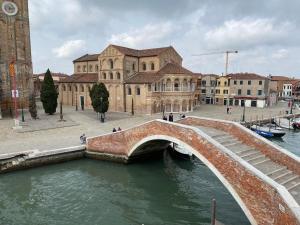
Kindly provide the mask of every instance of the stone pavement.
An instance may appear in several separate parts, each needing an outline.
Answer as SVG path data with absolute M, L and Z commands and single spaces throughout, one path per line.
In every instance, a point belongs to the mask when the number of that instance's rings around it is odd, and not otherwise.
M 116 128 L 120 127 L 124 129 L 155 119 L 162 119 L 162 114 L 150 115 L 142 115 L 132 116 L 127 113 L 107 113 L 105 123 L 100 123 L 97 118 L 97 114 L 91 110 L 80 111 L 75 111 L 74 107 L 64 107 L 64 117 L 66 120 L 65 125 L 73 125 L 54 129 L 59 118 L 59 114 L 52 116 L 46 116 L 40 109 L 39 113 L 40 121 L 31 121 L 28 112 L 25 116 L 25 119 L 28 124 L 36 132 L 27 132 L 23 133 L 12 129 L 13 125 L 13 119 L 4 119 L 0 120 L 0 129 L 1 133 L 0 138 L 0 153 L 6 153 L 24 151 L 37 149 L 42 151 L 73 146 L 80 144 L 79 139 L 80 135 L 84 133 L 89 137 L 111 132 L 114 127 Z M 239 107 L 232 107 L 232 114 L 226 115 L 226 106 L 206 105 L 201 105 L 197 110 L 185 115 L 190 115 L 214 118 L 238 121 L 242 118 L 243 108 Z M 255 108 L 246 108 L 246 120 L 255 119 L 258 115 L 258 118 L 265 118 L 281 114 L 287 109 L 285 105 L 280 105 L 274 108 L 267 108 L 263 109 Z M 180 115 L 174 115 L 174 119 L 178 119 Z

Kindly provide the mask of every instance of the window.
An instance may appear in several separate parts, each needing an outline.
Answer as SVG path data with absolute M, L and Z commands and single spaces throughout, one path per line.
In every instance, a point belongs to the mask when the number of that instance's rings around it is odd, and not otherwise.
M 84 64 L 83 68 L 83 72 L 86 72 L 86 66 Z
M 227 82 L 225 80 L 224 85 L 225 86 L 227 86 Z
M 204 89 L 200 91 L 202 92 L 200 93 L 205 94 L 206 92 L 206 90 Z
M 248 85 L 251 85 L 251 80 L 248 80 Z
M 258 95 L 261 96 L 262 94 L 262 90 L 258 90 Z
M 105 81 L 106 77 L 106 73 L 103 73 L 103 78 Z
M 92 72 L 93 70 L 93 66 L 91 64 L 89 67 L 89 72 Z
M 132 70 L 135 71 L 135 63 L 133 63 L 132 66 Z
M 238 89 L 238 95 L 241 95 L 242 94 L 242 90 L 240 89 Z
M 201 80 L 201 85 L 204 86 L 206 86 L 206 81 L 204 79 L 202 82 Z
M 215 93 L 214 92 L 214 90 L 211 90 L 211 94 Z
M 154 63 L 151 63 L 151 70 L 155 70 L 155 66 Z
M 263 83 L 260 79 L 259 84 L 259 85 L 263 85 L 261 84 Z
M 219 102 L 219 98 L 216 98 L 216 102 L 218 103 Z
M 223 94 L 228 94 L 228 90 L 223 90 Z
M 114 79 L 113 74 L 114 73 L 110 73 L 110 79 L 113 80 Z
M 128 87 L 128 95 L 129 95 L 133 94 L 131 93 L 131 89 L 132 88 Z
M 79 91 L 78 90 L 77 85 L 75 85 L 74 89 L 75 87 L 75 92 Z
M 220 80 L 219 82 L 218 80 L 218 86 L 222 85 L 221 84 Z
M 211 86 L 215 86 L 216 85 L 216 81 L 211 81 L 210 84 L 211 82 Z
M 121 79 L 120 74 L 118 71 L 117 75 L 117 79 L 120 80 Z
M 145 72 L 146 68 L 147 70 L 146 63 L 142 63 L 142 67 Z
M 234 85 L 237 85 L 237 81 L 235 79 L 234 81 Z
M 110 69 L 113 69 L 114 68 L 114 64 L 112 59 L 110 59 L 109 62 Z
M 251 95 L 251 90 L 247 90 L 247 95 Z
M 72 87 L 70 85 L 69 87 L 69 91 L 72 91 Z
M 95 67 L 95 71 L 98 72 L 99 70 L 99 66 L 97 64 Z
M 77 66 L 77 72 L 81 72 L 81 66 Z
M 243 85 L 243 81 L 240 81 L 240 85 Z
M 216 94 L 220 94 L 220 90 L 218 89 L 216 89 Z
M 63 85 L 63 91 L 66 91 L 66 87 L 67 86 Z
M 138 86 L 136 89 L 136 95 L 140 95 L 140 88 Z
M 151 91 L 152 87 L 151 89 L 151 84 L 148 84 L 148 92 L 152 92 Z

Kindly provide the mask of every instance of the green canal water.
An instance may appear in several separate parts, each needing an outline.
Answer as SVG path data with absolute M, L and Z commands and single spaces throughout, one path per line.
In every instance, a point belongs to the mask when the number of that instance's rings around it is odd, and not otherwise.
M 187 161 L 175 160 L 166 153 L 161 158 L 129 165 L 118 164 L 91 160 L 81 160 L 1 175 L 0 180 L 0 225 L 115 225 L 177 225 L 210 224 L 210 202 L 213 197 L 217 199 L 217 219 L 227 225 L 246 225 L 250 224 L 241 209 L 222 184 L 199 160 Z M 300 134 L 291 132 L 284 139 L 273 141 L 299 155 Z

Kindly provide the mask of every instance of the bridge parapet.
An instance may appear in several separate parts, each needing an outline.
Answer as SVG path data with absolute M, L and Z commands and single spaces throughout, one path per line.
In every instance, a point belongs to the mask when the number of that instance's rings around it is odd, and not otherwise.
M 150 142 L 161 141 L 177 143 L 188 149 L 206 165 L 220 180 L 232 195 L 241 207 L 252 224 L 300 225 L 300 215 L 299 206 L 297 203 L 286 189 L 261 172 L 256 169 L 233 153 L 228 149 L 194 126 L 200 125 L 210 127 L 214 126 L 220 129 L 220 122 L 224 130 L 237 134 L 245 130 L 234 123 L 226 123 L 222 121 L 211 120 L 211 121 L 193 117 L 174 123 L 158 120 L 152 121 L 124 131 L 87 139 L 87 152 L 93 154 L 106 154 L 116 156 L 121 156 L 125 161 L 142 149 L 139 147 Z M 252 134 L 252 139 L 258 137 Z

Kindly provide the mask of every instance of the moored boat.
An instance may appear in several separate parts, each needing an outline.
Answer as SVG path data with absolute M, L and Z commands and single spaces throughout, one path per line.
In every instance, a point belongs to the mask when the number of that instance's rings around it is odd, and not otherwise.
M 262 136 L 267 138 L 276 137 L 281 137 L 285 135 L 286 133 L 281 128 L 277 127 L 272 124 L 273 125 L 258 126 L 260 125 L 253 125 L 251 126 L 251 130 L 252 130 L 258 134 Z
M 171 151 L 169 151 L 171 155 L 177 158 L 186 159 L 191 159 L 193 158 L 193 154 L 189 151 L 184 148 L 184 147 L 174 143 L 175 144 L 171 144 L 169 150 Z

